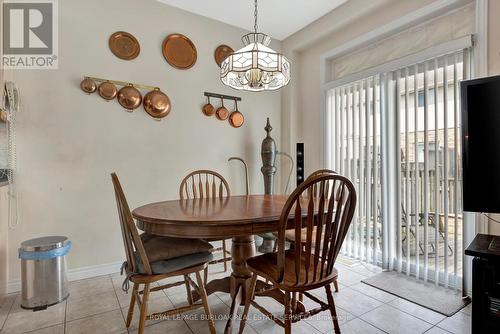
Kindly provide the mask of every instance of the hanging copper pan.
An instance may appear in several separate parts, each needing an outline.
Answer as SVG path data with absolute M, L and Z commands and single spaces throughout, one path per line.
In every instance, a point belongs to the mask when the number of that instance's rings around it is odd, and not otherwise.
M 229 115 L 229 111 L 224 107 L 224 101 L 225 100 L 221 99 L 221 103 L 222 103 L 220 107 L 216 110 L 216 115 L 217 119 L 221 120 L 225 120 L 227 119 Z
M 131 85 L 127 86 L 125 86 L 119 90 L 117 97 L 118 101 L 123 107 L 129 111 L 131 111 L 137 108 L 141 105 L 142 100 L 142 96 L 138 89 Z
M 97 87 L 96 83 L 92 80 L 88 78 L 84 78 L 81 83 L 80 86 L 83 91 L 89 94 L 90 94 L 94 93 L 97 89 Z
M 215 113 L 215 109 L 211 103 L 210 102 L 210 97 L 207 97 L 207 102 L 202 108 L 203 113 L 207 116 L 211 116 Z
M 241 127 L 242 126 L 244 122 L 244 118 L 243 114 L 239 111 L 237 106 L 237 102 L 235 99 L 235 110 L 229 114 L 229 122 L 232 127 L 237 128 Z
M 115 98 L 117 94 L 117 90 L 116 86 L 112 83 L 107 81 L 101 83 L 98 88 L 98 92 L 100 96 L 106 100 L 111 100 Z
M 148 92 L 144 97 L 143 102 L 143 106 L 145 110 L 148 114 L 156 119 L 160 119 L 168 115 L 171 110 L 171 105 L 169 97 L 158 89 Z

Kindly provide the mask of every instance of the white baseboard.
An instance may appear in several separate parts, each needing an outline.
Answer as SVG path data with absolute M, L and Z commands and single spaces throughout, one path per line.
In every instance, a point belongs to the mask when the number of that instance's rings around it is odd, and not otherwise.
M 122 261 L 105 264 L 76 268 L 68 270 L 68 281 L 74 281 L 89 278 L 105 275 L 112 274 L 119 272 L 122 262 Z M 7 287 L 7 293 L 13 293 L 21 291 L 21 279 L 17 279 L 8 282 Z
M 68 270 L 68 280 L 71 281 L 95 277 L 98 276 L 111 274 L 118 273 L 123 262 L 124 261 L 116 262 L 91 266 L 77 268 Z
M 7 289 L 6 287 L 7 293 L 12 293 L 19 292 L 21 289 L 21 280 L 19 279 L 11 281 L 10 280 L 7 284 Z

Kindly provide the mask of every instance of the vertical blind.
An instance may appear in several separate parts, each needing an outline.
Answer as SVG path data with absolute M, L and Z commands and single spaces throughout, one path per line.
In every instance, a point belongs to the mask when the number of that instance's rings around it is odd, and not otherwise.
M 343 254 L 371 263 L 384 266 L 416 277 L 422 280 L 457 288 L 461 286 L 463 219 L 461 207 L 461 167 L 459 82 L 469 76 L 469 50 L 465 49 L 355 81 L 329 90 L 327 96 L 327 127 L 329 144 L 328 161 L 330 167 L 351 179 L 356 187 L 359 200 L 354 219 L 342 250 Z
M 333 143 L 331 155 L 332 169 L 350 178 L 358 192 L 358 203 L 352 225 L 343 246 L 343 253 L 373 263 L 378 263 L 379 242 L 381 237 L 380 214 L 380 152 L 380 128 L 381 93 L 380 82 L 381 75 L 376 75 L 329 91 L 328 99 Z

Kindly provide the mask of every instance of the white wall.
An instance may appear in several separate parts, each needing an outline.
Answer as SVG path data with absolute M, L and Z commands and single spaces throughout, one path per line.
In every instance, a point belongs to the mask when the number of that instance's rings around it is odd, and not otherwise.
M 117 171 L 132 208 L 150 202 L 177 198 L 179 182 L 183 176 L 193 169 L 206 168 L 217 170 L 227 177 L 234 193 L 244 193 L 244 174 L 242 166 L 235 161 L 228 165 L 227 158 L 234 155 L 246 159 L 249 165 L 252 193 L 263 193 L 262 177 L 260 173 L 260 144 L 265 135 L 265 120 L 269 116 L 274 129 L 272 133 L 280 148 L 281 92 L 261 93 L 242 93 L 223 87 L 218 78 L 219 69 L 213 59 L 214 49 L 220 44 L 227 44 L 236 49 L 241 46 L 240 38 L 246 31 L 149 0 L 145 1 L 121 0 L 59 0 L 59 70 L 18 70 L 13 75 L 23 97 L 17 125 L 18 177 L 20 224 L 9 232 L 9 281 L 15 281 L 20 275 L 17 247 L 22 240 L 43 235 L 59 234 L 68 236 L 75 245 L 68 258 L 69 269 L 122 261 L 124 255 L 109 172 Z M 161 122 L 154 121 L 140 108 L 129 115 L 115 100 L 108 103 L 96 95 L 89 96 L 80 91 L 79 84 L 83 74 L 158 86 L 169 95 L 172 103 L 172 112 Z M 204 90 L 242 96 L 243 101 L 238 105 L 247 120 L 241 129 L 233 129 L 228 123 L 204 116 L 200 107 L 205 103 Z M 191 38 L 197 48 L 198 60 L 193 68 L 184 71 L 171 68 L 161 54 L 161 42 L 169 33 L 182 33 Z M 134 61 L 123 61 L 112 55 L 108 48 L 108 36 L 119 29 L 133 33 L 141 44 L 141 53 Z M 272 47 L 279 49 L 280 45 L 275 42 Z

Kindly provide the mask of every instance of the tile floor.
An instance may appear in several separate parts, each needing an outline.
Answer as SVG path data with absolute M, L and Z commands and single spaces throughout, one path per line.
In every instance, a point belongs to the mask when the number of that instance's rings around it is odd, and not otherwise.
M 70 283 L 70 298 L 65 302 L 51 307 L 44 311 L 32 312 L 20 308 L 20 294 L 12 294 L 0 299 L 0 333 L 4 334 L 25 333 L 39 334 L 80 333 L 137 333 L 138 310 L 128 331 L 125 327 L 124 318 L 126 314 L 130 295 L 125 294 L 121 289 L 122 277 L 115 274 Z M 453 316 L 449 318 L 359 282 L 366 277 L 378 273 L 380 269 L 340 259 L 338 264 L 340 291 L 334 294 L 342 333 L 470 333 L 470 305 Z M 202 308 L 187 314 L 182 320 L 148 321 L 146 333 L 171 333 L 188 334 L 209 333 L 206 321 L 197 319 L 203 312 Z M 161 292 L 152 293 L 149 309 L 155 312 L 186 303 L 184 285 Z M 312 318 L 293 324 L 292 331 L 296 334 L 310 334 L 333 333 L 333 326 L 328 313 L 324 312 Z M 266 334 L 283 333 L 283 329 L 270 320 L 263 319 L 258 310 L 251 308 L 245 332 L 251 334 Z M 229 309 L 230 299 L 227 294 L 217 293 L 208 297 L 212 312 L 217 318 L 226 315 Z M 260 297 L 260 303 L 274 313 L 282 312 L 282 306 L 270 299 Z M 222 265 L 210 266 L 210 279 L 227 276 L 222 270 Z M 225 319 L 215 320 L 217 333 L 223 333 Z M 325 298 L 324 289 L 313 292 L 320 298 Z M 307 302 L 306 307 L 313 305 Z

